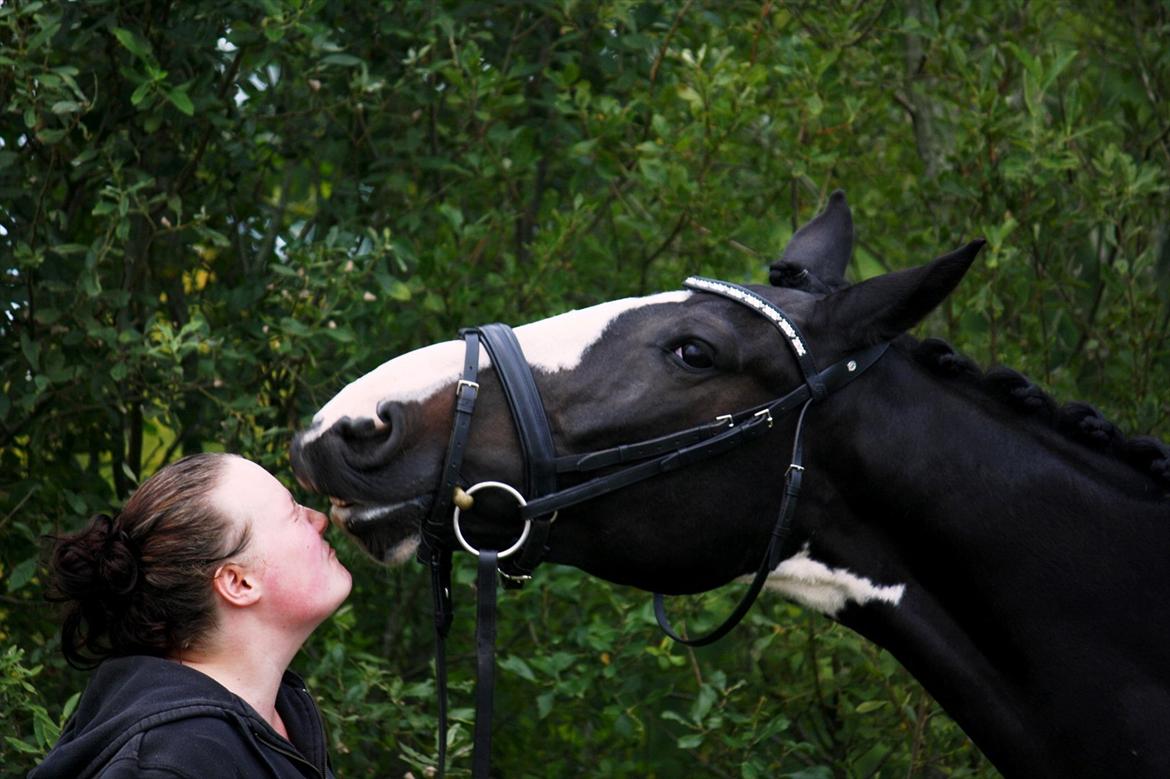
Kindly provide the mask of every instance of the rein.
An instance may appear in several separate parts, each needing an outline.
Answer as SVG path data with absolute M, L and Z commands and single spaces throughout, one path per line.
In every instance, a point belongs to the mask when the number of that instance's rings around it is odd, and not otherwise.
M 662 630 L 673 639 L 694 647 L 710 644 L 730 632 L 749 611 L 771 571 L 780 563 L 803 480 L 803 429 L 808 407 L 860 376 L 886 352 L 887 343 L 864 349 L 818 372 L 799 329 L 778 305 L 738 284 L 692 276 L 683 283 L 686 288 L 727 298 L 759 313 L 779 330 L 803 373 L 803 384 L 775 400 L 665 436 L 592 452 L 557 456 L 543 404 L 529 365 L 510 326 L 491 324 L 460 331 L 466 346 L 462 374 L 457 383 L 454 420 L 438 489 L 429 517 L 422 522 L 419 559 L 431 568 L 436 638 L 436 684 L 439 701 L 439 738 L 438 777 L 444 777 L 447 746 L 447 682 L 444 644 L 452 622 L 451 561 L 456 544 L 477 557 L 477 682 L 472 777 L 485 779 L 489 776 L 496 631 L 496 575 L 502 576 L 505 587 L 521 587 L 547 553 L 548 536 L 560 510 L 723 453 L 772 430 L 775 417 L 800 409 L 780 509 L 762 560 L 745 595 L 727 619 L 704 637 L 684 638 L 669 625 L 662 594 L 654 594 L 656 616 Z M 479 390 L 478 373 L 480 346 L 486 349 L 504 392 L 521 446 L 525 472 L 524 493 L 502 482 L 484 481 L 461 490 L 458 478 Z M 460 526 L 460 514 L 473 506 L 475 493 L 487 489 L 504 491 L 517 501 L 523 527 L 517 540 L 504 550 L 477 549 L 468 542 Z M 582 473 L 623 466 L 571 487 L 558 489 L 558 473 Z

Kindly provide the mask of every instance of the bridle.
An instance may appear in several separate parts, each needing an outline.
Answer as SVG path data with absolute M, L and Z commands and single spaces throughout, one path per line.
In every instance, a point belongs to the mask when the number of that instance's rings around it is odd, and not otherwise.
M 452 620 L 450 592 L 452 554 L 457 545 L 477 557 L 477 680 L 472 777 L 488 777 L 490 764 L 491 718 L 494 690 L 497 573 L 508 587 L 522 586 L 547 553 L 548 538 L 559 511 L 666 472 L 670 472 L 725 452 L 771 431 L 776 417 L 800 409 L 781 504 L 765 553 L 749 587 L 729 617 L 704 637 L 684 638 L 669 625 L 662 594 L 654 595 L 656 617 L 662 630 L 674 640 L 693 646 L 707 645 L 726 635 L 749 611 L 771 571 L 780 563 L 803 480 L 803 428 L 808 408 L 861 375 L 886 352 L 888 342 L 864 349 L 818 371 L 799 328 L 780 307 L 742 285 L 693 276 L 683 283 L 687 289 L 717 295 L 746 306 L 761 315 L 781 332 L 803 375 L 803 384 L 772 401 L 664 436 L 586 453 L 557 455 L 541 398 L 527 361 L 511 327 L 496 323 L 459 331 L 466 344 L 462 374 L 456 385 L 453 425 L 432 511 L 422 523 L 419 559 L 431 568 L 436 636 L 436 684 L 439 697 L 439 777 L 444 776 L 447 744 L 447 712 L 445 642 Z M 459 475 L 479 390 L 478 373 L 480 347 L 486 348 L 504 393 L 520 443 L 524 466 L 524 491 L 502 482 L 486 481 L 461 489 Z M 516 500 L 523 525 L 519 538 L 504 550 L 478 549 L 469 543 L 460 526 L 461 512 L 470 509 L 477 491 L 502 490 Z M 606 472 L 569 487 L 558 488 L 558 474 L 588 474 L 601 470 Z

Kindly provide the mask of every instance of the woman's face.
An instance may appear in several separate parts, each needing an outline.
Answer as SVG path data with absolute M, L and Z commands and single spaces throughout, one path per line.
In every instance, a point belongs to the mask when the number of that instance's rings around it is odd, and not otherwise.
M 224 514 L 251 528 L 251 538 L 242 556 L 261 588 L 260 601 L 281 626 L 295 632 L 310 631 L 337 609 L 348 595 L 352 585 L 350 572 L 342 565 L 323 534 L 330 523 L 325 515 L 298 504 L 288 490 L 261 466 L 239 457 L 230 457 L 210 498 Z

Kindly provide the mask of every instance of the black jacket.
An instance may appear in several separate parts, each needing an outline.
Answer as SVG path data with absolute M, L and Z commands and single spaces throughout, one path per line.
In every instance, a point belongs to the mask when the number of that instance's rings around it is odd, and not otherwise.
M 299 677 L 286 672 L 277 696 L 277 709 L 291 738 L 284 739 L 247 703 L 201 672 L 164 659 L 138 656 L 107 660 L 96 670 L 56 745 L 41 764 L 29 774 L 29 779 L 119 779 L 133 777 L 156 779 L 216 779 L 234 777 L 250 779 L 333 779 L 327 764 L 325 736 L 321 716 Z

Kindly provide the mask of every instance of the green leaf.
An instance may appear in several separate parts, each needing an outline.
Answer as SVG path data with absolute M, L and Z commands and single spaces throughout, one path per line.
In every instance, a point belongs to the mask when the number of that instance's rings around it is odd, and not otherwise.
M 130 98 L 132 105 L 138 106 L 152 90 L 154 85 L 152 81 L 144 81 L 135 89 Z
M 303 323 L 291 317 L 285 317 L 281 319 L 280 325 L 283 331 L 289 334 L 300 337 L 307 337 L 313 335 L 313 330 Z
M 20 348 L 33 372 L 40 371 L 39 360 L 39 347 L 28 335 L 27 331 L 21 331 L 20 336 Z
M 569 148 L 567 153 L 571 156 L 576 157 L 587 157 L 591 155 L 598 146 L 599 140 L 594 138 L 581 141 L 574 144 Z
M 531 682 L 536 682 L 536 677 L 529 665 L 521 658 L 515 655 L 510 655 L 499 662 L 500 667 L 513 673 Z
M 1079 52 L 1075 49 L 1065 49 L 1058 54 L 1048 69 L 1043 82 L 1043 86 L 1046 90 L 1076 58 L 1077 59 Z
M 8 593 L 12 593 L 18 590 L 24 586 L 32 579 L 36 572 L 38 563 L 38 559 L 35 557 L 25 560 L 13 567 L 7 578 L 6 588 Z
M 147 58 L 150 54 L 150 48 L 148 44 L 140 39 L 131 31 L 124 28 L 115 27 L 111 30 L 121 45 L 137 57 L 141 59 Z
M 893 750 L 891 746 L 884 744 L 875 744 L 865 753 L 854 760 L 851 767 L 857 776 L 876 776 L 883 763 Z
M 717 697 L 717 693 L 710 685 L 704 684 L 700 689 L 697 697 L 692 707 L 690 714 L 692 721 L 698 724 L 702 723 L 716 701 Z
M 33 710 L 34 734 L 37 742 L 47 749 L 56 742 L 60 735 L 60 726 L 50 718 L 47 712 L 41 707 L 37 706 Z
M 697 113 L 701 111 L 704 106 L 702 96 L 692 87 L 681 83 L 677 88 L 677 92 L 678 96 L 688 103 L 693 111 Z
M 555 700 L 555 695 L 552 691 L 537 696 L 537 708 L 538 718 L 542 720 L 546 718 L 552 711 Z
M 444 203 L 439 206 L 439 210 L 446 218 L 454 229 L 456 233 L 460 232 L 464 222 L 464 215 L 461 209 L 456 206 Z
M 186 92 L 179 89 L 171 89 L 166 91 L 166 95 L 170 101 L 179 111 L 188 116 L 193 116 L 194 112 L 194 104 Z
M 866 714 L 883 708 L 887 706 L 889 702 L 882 700 L 876 700 L 872 701 L 866 701 L 859 704 L 854 710 L 859 714 Z
M 741 779 L 763 779 L 769 775 L 766 771 L 760 768 L 754 760 L 750 758 L 741 765 L 740 772 Z
M 5 736 L 5 742 L 11 747 L 22 754 L 35 755 L 42 755 L 44 751 L 41 747 L 30 744 L 26 742 L 10 736 Z
M 82 515 L 86 513 L 88 508 L 84 500 L 75 492 L 71 490 L 66 490 L 63 494 L 71 510 L 78 515 Z
M 1027 72 L 1031 74 L 1039 82 L 1043 77 L 1043 69 L 1038 59 L 1024 48 L 1016 43 L 1012 42 L 1008 42 L 1007 47 L 1013 54 L 1017 61 L 1023 65 Z
M 81 691 L 77 691 L 67 699 L 62 711 L 61 717 L 61 721 L 64 722 L 68 720 L 76 709 L 81 695 Z
M 786 779 L 833 779 L 834 775 L 832 769 L 827 766 L 822 765 L 801 769 L 791 773 L 785 774 Z
M 43 129 L 37 132 L 37 139 L 47 145 L 53 145 L 61 142 L 68 134 L 68 129 Z
M 391 278 L 381 286 L 390 297 L 401 303 L 407 303 L 412 296 L 411 289 L 403 282 L 397 278 Z
M 363 64 L 363 60 L 355 56 L 342 53 L 334 53 L 326 56 L 321 59 L 321 63 L 325 65 L 337 65 L 349 67 L 356 66 Z

